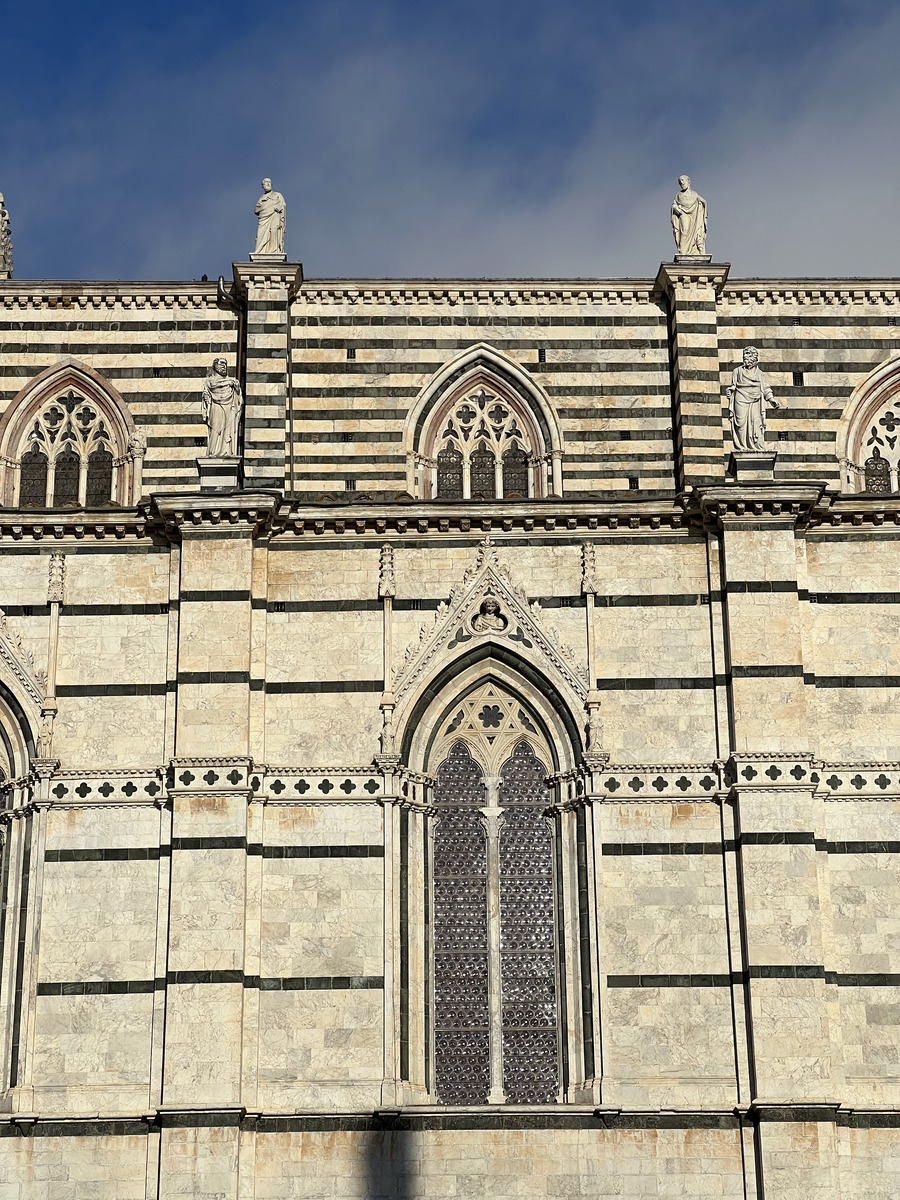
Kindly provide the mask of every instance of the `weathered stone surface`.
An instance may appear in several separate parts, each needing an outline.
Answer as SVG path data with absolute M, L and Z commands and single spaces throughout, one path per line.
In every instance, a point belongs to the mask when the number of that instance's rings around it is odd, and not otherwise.
M 873 486 L 897 481 L 896 281 L 728 281 L 724 264 L 664 263 L 657 281 L 305 281 L 297 263 L 237 263 L 233 286 L 0 283 L 0 496 L 0 702 L 4 807 L 0 949 L 0 1196 L 24 1200 L 208 1197 L 692 1196 L 886 1199 L 897 1193 L 900 1138 L 900 884 L 900 663 L 894 614 L 900 600 L 900 496 Z M 39 403 L 42 425 L 80 380 L 109 391 L 107 414 L 126 412 L 147 450 L 137 455 L 124 416 L 108 504 L 21 505 L 21 406 Z M 487 1015 L 461 1013 L 461 1032 L 485 1025 L 490 1105 L 442 1105 L 434 1034 L 441 1000 L 435 946 L 448 956 L 482 954 L 496 985 L 523 955 L 517 994 L 488 989 Z M 194 466 L 206 443 L 199 397 L 211 357 L 244 364 L 243 490 L 203 492 Z M 548 937 L 552 1003 L 543 1029 L 559 1026 L 555 1103 L 505 1105 L 516 1002 L 534 1004 L 537 935 Z M 747 344 L 765 345 L 765 378 L 784 407 L 770 420 L 766 479 L 727 475 L 732 436 L 722 397 Z M 435 780 L 456 739 L 477 766 L 471 811 L 484 813 L 484 868 L 437 872 Z M 464 499 L 440 496 L 447 422 L 475 431 L 475 417 L 493 422 L 490 446 L 528 445 L 528 495 L 505 500 L 502 460 L 472 483 L 478 460 L 465 455 Z M 508 765 L 523 738 L 545 777 L 531 782 Z M 524 831 L 517 818 L 537 797 L 550 823 Z M 464 1041 L 460 1071 L 486 1052 Z M 46 377 L 61 355 L 84 364 Z M 866 464 L 880 442 L 888 473 Z

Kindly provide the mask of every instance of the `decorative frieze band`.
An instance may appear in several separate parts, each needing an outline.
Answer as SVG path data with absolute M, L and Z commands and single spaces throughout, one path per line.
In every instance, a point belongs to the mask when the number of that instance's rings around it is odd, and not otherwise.
M 191 284 L 188 290 L 181 290 L 177 284 L 141 284 L 139 290 L 132 291 L 120 282 L 105 284 L 64 284 L 54 285 L 27 283 L 23 281 L 10 281 L 0 284 L 0 305 L 7 309 L 31 309 L 43 311 L 61 309 L 156 309 L 191 308 L 206 311 L 217 308 L 217 283 Z
M 266 766 L 247 759 L 175 759 L 167 766 L 130 768 L 120 767 L 94 771 L 53 769 L 50 779 L 49 804 L 64 807 L 159 805 L 175 794 L 242 794 L 251 802 L 282 804 L 380 803 L 392 799 L 414 805 L 427 803 L 430 779 L 399 766 L 359 765 L 335 766 Z M 559 799 L 564 806 L 590 802 L 625 803 L 715 801 L 733 791 L 803 791 L 827 800 L 897 800 L 900 795 L 900 761 L 834 763 L 803 754 L 741 754 L 717 762 L 645 764 L 608 762 L 550 778 L 560 788 Z M 34 778 L 4 781 L 0 791 L 34 789 Z
M 377 282 L 344 282 L 340 285 L 324 284 L 308 281 L 303 287 L 298 297 L 299 302 L 312 306 L 333 305 L 426 305 L 430 307 L 437 305 L 525 306 L 532 305 L 580 305 L 596 303 L 628 305 L 650 303 L 652 285 L 650 281 L 629 281 L 623 285 L 610 282 L 586 286 L 581 280 L 570 283 L 548 281 L 544 287 L 532 285 L 471 286 L 471 281 L 450 282 L 436 286 L 432 280 L 418 285 L 397 283 L 379 287 Z
M 871 284 L 854 287 L 843 287 L 829 281 L 816 281 L 816 286 L 786 286 L 782 284 L 768 284 L 755 281 L 751 284 L 733 283 L 725 285 L 721 298 L 723 302 L 730 305 L 848 305 L 853 304 L 896 305 L 900 300 L 900 291 L 895 282 L 883 285 Z

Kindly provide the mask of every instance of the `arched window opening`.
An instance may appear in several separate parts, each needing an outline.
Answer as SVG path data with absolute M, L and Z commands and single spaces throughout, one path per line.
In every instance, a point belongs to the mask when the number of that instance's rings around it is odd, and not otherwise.
M 532 743 L 541 741 L 534 723 L 517 698 L 488 683 L 475 691 L 454 713 L 444 732 L 443 758 L 435 776 L 434 805 L 432 931 L 433 993 L 433 1073 L 435 1094 L 440 1104 L 554 1103 L 561 1093 L 558 1017 L 558 960 L 553 831 L 545 811 L 550 803 L 546 766 Z
M 537 428 L 523 405 L 520 409 L 497 389 L 470 386 L 445 407 L 436 423 L 430 461 L 436 463 L 434 492 L 439 499 L 481 498 L 491 500 L 511 496 L 543 495 L 544 457 Z
M 441 499 L 452 500 L 458 500 L 463 499 L 463 455 L 453 444 L 443 446 L 437 457 L 437 483 L 438 495 Z
M 481 443 L 471 456 L 471 492 L 473 496 L 488 499 L 496 499 L 496 459 L 494 454 L 485 443 Z
M 555 406 L 531 372 L 501 350 L 485 341 L 468 346 L 443 364 L 425 384 L 411 406 L 404 434 L 408 491 L 423 498 L 452 499 L 459 485 L 459 474 L 443 470 L 443 452 L 453 446 L 462 457 L 462 499 L 467 500 L 480 495 L 492 500 L 514 497 L 542 497 L 563 494 L 563 439 Z M 472 483 L 473 456 L 483 448 L 495 456 L 495 478 L 493 490 Z M 514 449 L 509 471 L 504 470 L 507 452 Z
M 57 456 L 55 460 L 53 495 L 53 503 L 54 507 L 78 502 L 81 467 L 81 460 L 77 452 L 70 446 L 66 446 Z
M 33 506 L 44 507 L 46 503 L 48 467 L 48 458 L 37 446 L 33 446 L 22 456 L 21 465 L 20 496 L 19 502 L 22 507 Z
M 145 444 L 136 431 L 125 404 L 114 388 L 91 368 L 71 360 L 50 368 L 22 389 L 0 419 L 0 502 L 9 505 L 55 505 L 120 503 L 129 505 L 140 492 L 140 480 Z
M 529 488 L 529 472 L 527 455 L 520 445 L 514 444 L 503 454 L 503 468 L 502 472 L 503 488 L 503 496 L 508 497 L 527 497 Z
M 871 422 L 863 440 L 863 444 L 869 455 L 864 464 L 862 472 L 865 490 L 880 493 L 889 493 L 893 490 L 891 484 L 892 467 L 895 473 L 900 465 L 900 406 L 895 404 Z
M 113 456 L 111 452 L 100 445 L 88 457 L 86 493 L 85 503 L 89 507 L 108 503 L 111 499 L 113 476 Z

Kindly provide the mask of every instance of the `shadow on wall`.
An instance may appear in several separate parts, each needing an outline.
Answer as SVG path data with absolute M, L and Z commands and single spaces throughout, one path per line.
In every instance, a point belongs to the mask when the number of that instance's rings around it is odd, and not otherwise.
M 366 1136 L 363 1197 L 367 1200 L 412 1200 L 420 1194 L 416 1186 L 417 1172 L 414 1142 L 415 1134 L 404 1125 L 401 1119 L 385 1116 L 377 1116 L 371 1130 Z

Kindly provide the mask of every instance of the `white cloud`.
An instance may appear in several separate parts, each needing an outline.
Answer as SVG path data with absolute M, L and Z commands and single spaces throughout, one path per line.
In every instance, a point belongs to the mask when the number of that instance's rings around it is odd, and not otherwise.
M 677 174 L 687 170 L 710 204 L 710 250 L 738 275 L 899 275 L 900 249 L 895 231 L 900 181 L 895 134 L 900 91 L 892 60 L 900 29 L 900 16 L 876 4 L 855 22 L 829 25 L 790 58 L 769 45 L 732 45 L 726 21 L 693 30 L 663 8 L 598 52 L 597 74 L 584 107 L 556 134 L 552 122 L 497 131 L 490 120 L 512 87 L 528 88 L 528 72 L 513 38 L 506 57 L 497 58 L 497 38 L 479 48 L 477 29 L 422 30 L 348 21 L 355 7 L 336 4 L 316 27 L 298 21 L 275 49 L 263 30 L 192 64 L 133 64 L 96 98 L 70 108 L 50 135 L 33 121 L 21 122 L 7 135 L 7 199 L 13 214 L 20 275 L 33 262 L 51 276 L 56 262 L 85 276 L 178 277 L 218 273 L 250 249 L 259 177 L 269 173 L 289 202 L 289 246 L 311 275 L 651 275 L 673 249 L 667 216 Z M 550 22 L 544 29 L 550 68 L 567 65 Z

